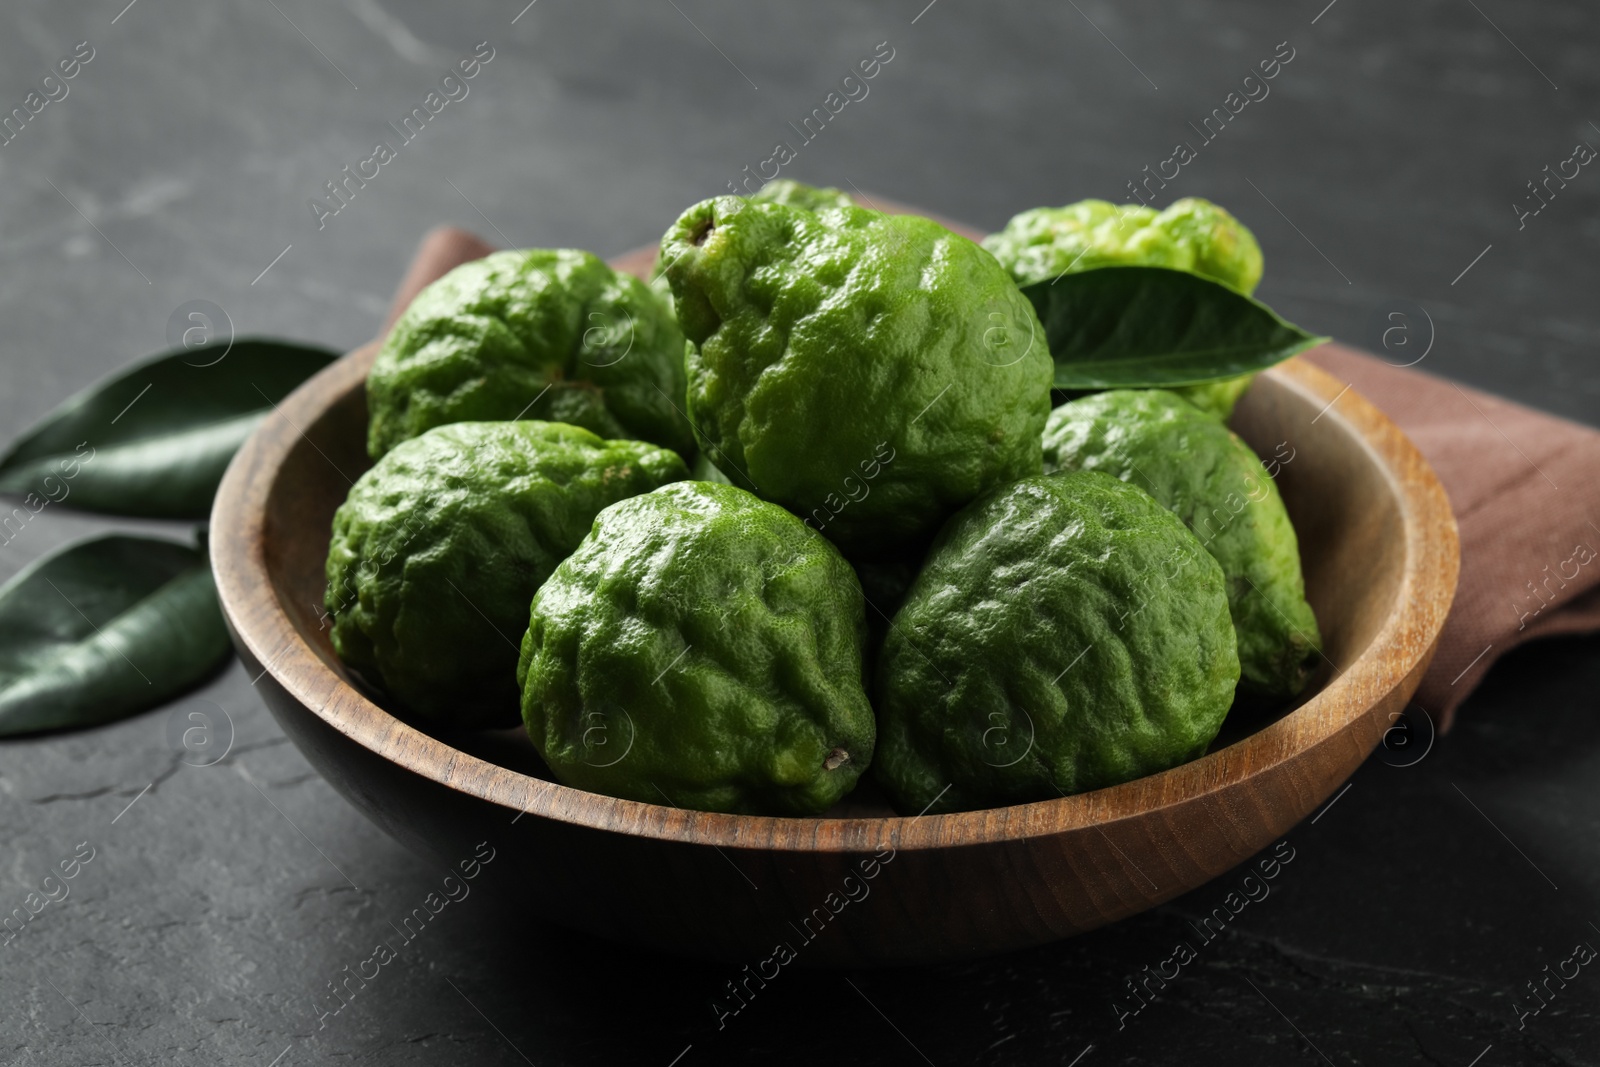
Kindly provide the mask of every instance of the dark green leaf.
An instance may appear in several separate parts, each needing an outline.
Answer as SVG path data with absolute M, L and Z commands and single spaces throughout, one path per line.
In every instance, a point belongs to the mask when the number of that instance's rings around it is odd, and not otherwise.
M 71 398 L 15 444 L 0 461 L 0 491 L 95 511 L 152 517 L 204 518 L 229 459 L 272 405 L 338 356 L 332 351 L 264 339 L 244 340 L 175 351 L 145 362 Z
M 206 678 L 228 658 L 231 650 L 206 555 L 190 546 L 164 540 L 111 534 L 77 544 L 31 565 L 0 588 L 0 736 L 93 725 L 122 718 L 172 699 Z
M 1258 372 L 1329 339 L 1312 335 L 1280 318 L 1269 307 L 1218 282 L 1184 271 L 1151 267 L 1109 267 L 1067 274 L 1023 287 L 1045 327 L 1047 343 L 1055 363 L 1056 389 L 1098 389 L 1178 386 Z

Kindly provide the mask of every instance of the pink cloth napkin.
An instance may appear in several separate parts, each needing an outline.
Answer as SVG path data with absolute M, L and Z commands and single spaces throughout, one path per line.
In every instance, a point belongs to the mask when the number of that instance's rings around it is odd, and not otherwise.
M 1391 418 L 1409 437 L 1434 468 L 1449 497 L 1461 534 L 1460 582 L 1433 661 L 1414 698 L 1446 730 L 1460 704 L 1501 654 L 1533 637 L 1600 630 L 1600 432 L 1414 369 L 1402 369 L 1340 345 L 1329 343 L 1302 357 L 1345 381 Z
M 1459 525 L 1462 557 L 1459 587 L 1434 660 L 1414 699 L 1448 730 L 1457 708 L 1501 654 L 1533 637 L 1600 630 L 1600 432 L 1413 369 L 1401 369 L 1341 345 L 1328 344 L 1302 357 L 1344 380 L 1397 423 L 1434 467 L 1449 497 Z M 442 226 L 426 235 L 395 295 L 384 333 L 422 288 L 458 265 L 494 252 L 493 247 L 465 230 Z M 654 259 L 650 249 L 615 259 L 612 265 L 643 274 Z M 972 230 L 952 225 L 951 229 L 976 237 Z

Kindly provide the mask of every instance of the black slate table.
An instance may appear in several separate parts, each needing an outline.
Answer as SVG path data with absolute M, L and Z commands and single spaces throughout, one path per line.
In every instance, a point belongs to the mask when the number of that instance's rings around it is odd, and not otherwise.
M 1120 199 L 1186 142 L 1196 151 L 1155 199 L 1202 194 L 1233 208 L 1260 236 L 1269 267 L 1260 295 L 1294 321 L 1370 348 L 1389 309 L 1420 304 L 1435 327 L 1425 368 L 1591 424 L 1599 421 L 1600 175 L 1585 169 L 1534 215 L 1527 186 L 1600 132 L 1600 9 L 1572 0 L 1519 6 L 1506 0 L 979 3 L 501 2 L 429 5 L 413 0 L 23 3 L 0 14 L 0 112 L 10 111 L 65 57 L 92 52 L 67 87 L 0 148 L 0 429 L 9 439 L 71 392 L 167 344 L 168 319 L 191 299 L 219 304 L 240 334 L 268 333 L 351 347 L 372 335 L 413 245 L 431 224 L 454 221 L 506 244 L 586 247 L 608 255 L 655 239 L 683 206 L 760 171 L 787 144 L 783 174 L 888 196 L 990 228 L 1017 210 L 1094 195 Z M 1600 967 L 1531 991 L 1582 942 L 1600 946 L 1600 638 L 1564 638 L 1506 658 L 1431 750 L 1381 751 L 1321 813 L 1288 835 L 1294 860 L 1210 942 L 1194 926 L 1235 887 L 1228 876 L 1166 907 L 1072 942 L 990 961 L 909 971 L 786 973 L 721 1023 L 711 1007 L 733 970 L 645 955 L 541 926 L 508 938 L 509 906 L 487 891 L 453 906 L 334 1014 L 329 994 L 441 877 L 367 825 L 288 746 L 238 666 L 170 706 L 103 729 L 0 744 L 0 912 L 19 905 L 63 859 L 79 861 L 69 892 L 0 949 L 0 1062 L 22 1064 L 818 1064 L 1429 1064 L 1450 1067 L 1600 1063 Z M 493 57 L 370 180 L 333 202 L 324 183 L 343 180 L 482 41 Z M 69 540 L 112 526 L 179 531 L 177 524 L 110 522 L 52 506 L 0 550 L 0 578 Z M 232 751 L 215 766 L 190 766 L 168 728 L 197 710 L 232 728 Z M 1165 987 L 1148 982 L 1183 940 L 1196 954 Z M 1225 125 L 1203 121 L 1234 92 L 1255 96 Z M 886 55 L 870 81 L 842 83 L 861 60 Z M 1270 83 L 1243 79 L 1277 57 Z

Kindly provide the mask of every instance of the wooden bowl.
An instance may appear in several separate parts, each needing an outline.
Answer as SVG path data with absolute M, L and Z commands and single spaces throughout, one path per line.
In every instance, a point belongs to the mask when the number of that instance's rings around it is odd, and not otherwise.
M 896 817 L 867 797 L 846 810 L 854 817 L 772 818 L 703 813 L 600 796 L 557 784 L 513 735 L 433 736 L 392 716 L 363 694 L 332 653 L 321 609 L 331 516 L 367 466 L 364 381 L 377 347 L 370 344 L 324 370 L 283 401 L 236 456 L 217 494 L 210 535 L 218 591 L 241 657 L 285 732 L 338 790 L 393 838 L 449 866 L 489 842 L 500 884 L 513 886 L 521 912 L 629 943 L 756 964 L 769 960 L 819 966 L 892 964 L 973 957 L 1057 940 L 1147 909 L 1207 882 L 1269 845 L 1316 808 L 1360 765 L 1405 706 L 1427 667 L 1454 592 L 1458 567 L 1457 532 L 1445 494 L 1423 458 L 1391 422 L 1339 380 L 1298 359 L 1260 376 L 1231 422 L 1261 456 L 1292 456 L 1276 477 L 1301 540 L 1308 592 L 1325 636 L 1327 663 L 1321 687 L 1297 708 L 1247 734 L 1233 728 L 1201 759 L 1160 774 L 1094 792 L 1008 808 L 915 818 Z

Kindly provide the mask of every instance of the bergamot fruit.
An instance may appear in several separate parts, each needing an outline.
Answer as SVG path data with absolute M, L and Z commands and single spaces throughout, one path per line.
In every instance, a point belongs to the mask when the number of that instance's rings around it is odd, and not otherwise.
M 527 733 L 559 781 L 592 792 L 691 809 L 762 814 L 819 814 L 849 791 L 872 758 L 876 728 L 864 686 L 862 654 L 865 627 L 861 591 L 850 567 L 832 544 L 785 510 L 733 486 L 700 481 L 677 483 L 602 510 L 589 534 L 535 594 L 518 668 Z
M 790 179 L 776 179 L 765 183 L 750 199 L 779 203 L 814 211 L 830 208 L 855 206 L 855 200 L 848 194 L 834 187 L 815 187 Z
M 1201 198 L 1185 198 L 1174 202 L 1156 216 L 1153 225 L 1167 233 L 1183 255 L 1185 265 L 1181 268 L 1222 283 L 1246 295 L 1252 294 L 1262 278 L 1264 263 L 1260 247 L 1250 230 L 1221 206 Z
M 1177 518 L 1140 489 L 1099 472 L 1071 472 L 1024 479 L 986 494 L 949 521 L 938 537 L 883 643 L 874 679 L 880 733 L 874 772 L 903 814 L 964 810 L 1044 800 L 1116 784 L 1163 770 L 1203 754 L 1228 712 L 1240 670 L 1221 568 Z
M 1276 485 L 1249 446 L 1223 425 L 1172 392 L 1161 390 L 1118 390 L 1094 394 L 1062 405 L 1053 411 L 1045 432 L 1046 469 L 1101 471 L 1140 487 L 1179 517 L 1222 566 L 1237 639 L 1243 690 L 1280 700 L 1300 694 L 1319 660 L 1320 639 L 1316 618 L 1305 597 L 1297 537 Z
M 811 186 L 792 179 L 776 179 L 767 182 L 748 198 L 752 200 L 774 202 L 811 211 L 818 211 L 830 208 L 855 206 L 854 199 L 837 188 Z M 658 255 L 652 269 L 651 288 L 671 304 L 672 300 L 670 286 L 663 271 L 664 260 Z
M 643 442 L 606 440 L 578 427 L 537 421 L 452 423 L 398 444 L 357 481 L 335 516 L 326 567 L 326 606 L 333 619 L 332 645 L 343 660 L 390 694 L 401 708 L 421 718 L 466 728 L 515 725 L 519 707 L 516 666 L 530 602 L 537 588 L 584 537 L 599 510 L 612 503 L 688 476 L 677 453 Z
M 445 423 L 528 418 L 569 423 L 609 438 L 644 440 L 693 456 L 693 440 L 684 409 L 684 339 L 666 303 L 635 277 L 615 272 L 596 256 L 580 250 L 501 251 L 458 267 L 422 290 L 396 323 L 377 356 L 367 381 L 369 416 L 368 451 L 375 460 L 402 441 Z
M 1111 266 L 1155 266 L 1186 270 L 1191 265 L 1168 232 L 1154 225 L 1158 213 L 1149 207 L 1089 199 L 1056 208 L 1034 208 L 1020 213 L 1009 220 L 1002 230 L 985 238 L 983 244 L 1021 285 L 1057 278 L 1062 274 Z
M 1018 214 L 999 232 L 985 239 L 984 245 L 1021 285 L 1050 280 L 1065 274 L 1110 266 L 1149 266 L 1188 271 L 1209 278 L 1250 296 L 1263 273 L 1263 256 L 1253 234 L 1224 208 L 1201 198 L 1183 198 L 1158 213 L 1150 207 L 1089 199 L 1058 208 L 1037 208 Z M 1179 387 L 1174 390 L 1199 408 L 1225 419 L 1254 376 L 1247 375 L 1218 381 Z
M 1038 447 L 1054 369 L 1034 308 L 990 255 L 930 220 L 847 207 L 812 212 L 776 203 L 721 197 L 696 204 L 663 237 L 661 255 L 688 340 L 689 414 L 705 445 L 731 479 L 748 479 L 758 494 L 790 509 L 855 557 L 869 557 L 930 536 L 944 519 L 987 488 L 1041 471 Z

